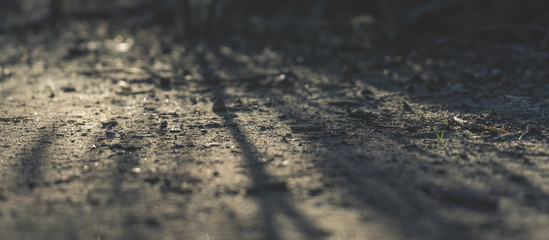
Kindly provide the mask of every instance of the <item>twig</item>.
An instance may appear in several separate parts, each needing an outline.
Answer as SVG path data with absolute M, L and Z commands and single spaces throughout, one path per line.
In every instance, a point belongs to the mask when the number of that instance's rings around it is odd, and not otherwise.
M 528 125 L 525 132 L 519 136 L 518 140 L 522 140 L 523 137 L 529 133 L 530 133 L 530 129 L 531 127 L 529 123 Z
M 472 123 L 470 122 L 457 117 L 458 116 L 454 116 L 453 118 L 454 122 L 455 122 L 464 127 L 468 128 L 472 130 L 481 131 L 488 131 L 502 133 L 509 133 L 508 131 L 501 129 L 492 127 L 485 125 Z
M 209 83 L 213 83 L 232 82 L 230 83 L 239 82 L 244 82 L 255 81 L 263 79 L 269 77 L 276 77 L 282 75 L 290 76 L 294 76 L 292 72 L 290 71 L 286 72 L 270 73 L 265 74 L 261 74 L 246 76 L 241 76 L 226 78 L 216 78 L 200 79 L 192 80 L 190 81 L 195 81 Z

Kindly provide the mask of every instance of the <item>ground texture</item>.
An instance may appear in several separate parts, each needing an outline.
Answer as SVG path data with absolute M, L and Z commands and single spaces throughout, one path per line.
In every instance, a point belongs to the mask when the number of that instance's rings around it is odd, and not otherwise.
M 56 27 L 0 34 L 0 231 L 3 239 L 484 239 L 546 239 L 549 233 L 549 199 L 548 76 L 549 58 L 538 29 L 496 27 L 441 39 L 435 43 L 409 48 L 406 53 L 390 46 L 373 50 L 335 34 L 308 37 L 297 34 L 270 38 L 256 38 L 237 35 L 215 40 L 193 39 L 178 40 L 168 32 L 155 27 L 129 29 L 98 21 L 73 21 Z

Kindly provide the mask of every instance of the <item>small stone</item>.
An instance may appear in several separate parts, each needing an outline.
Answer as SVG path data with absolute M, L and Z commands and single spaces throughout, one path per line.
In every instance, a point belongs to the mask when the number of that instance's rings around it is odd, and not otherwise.
M 107 147 L 111 150 L 122 150 L 127 152 L 131 152 L 139 150 L 140 148 L 136 146 L 132 145 L 126 145 L 126 146 L 119 143 L 114 143 L 116 144 L 112 144 Z
M 162 121 L 161 123 L 161 127 L 160 125 L 161 129 L 165 129 L 168 125 L 168 122 L 166 121 Z
M 378 117 L 378 115 L 374 113 L 361 109 L 356 109 L 352 110 L 348 109 L 348 113 L 349 117 L 354 118 L 366 120 L 370 120 L 374 119 Z
M 170 133 L 180 133 L 181 132 L 181 128 L 180 130 L 179 128 L 174 126 L 175 127 L 171 127 L 170 129 Z
M 152 185 L 153 185 L 157 183 L 161 180 L 160 177 L 156 176 L 150 176 L 146 177 L 142 180 Z
M 409 104 L 408 102 L 404 101 L 402 101 L 402 109 L 406 111 L 413 111 L 413 109 Z
M 225 112 L 227 111 L 227 107 L 226 106 L 221 98 L 216 98 L 216 99 L 213 105 L 212 110 L 215 112 Z
M 374 99 L 375 94 L 370 90 L 366 88 L 364 89 L 363 89 L 357 92 L 357 95 L 365 99 Z
M 111 144 L 109 147 L 109 149 L 113 150 L 117 149 L 124 150 L 124 146 L 122 144 L 116 143 L 115 144 Z
M 279 120 L 286 120 L 290 117 L 288 115 L 284 114 L 278 116 Z
M 209 148 L 221 146 L 221 145 L 220 143 L 212 142 L 213 143 L 209 143 L 205 144 L 205 147 Z
M 115 133 L 113 132 L 108 131 L 107 133 L 106 131 L 106 136 L 109 138 L 114 138 L 115 137 Z
M 158 82 L 161 88 L 165 89 L 169 89 L 171 86 L 171 79 L 167 78 L 163 78 L 163 77 L 158 79 Z
M 61 90 L 65 92 L 76 92 L 76 88 L 71 86 L 64 86 L 66 87 L 61 87 Z
M 103 122 L 103 120 L 101 123 L 103 127 L 103 128 L 108 127 L 112 127 L 118 125 L 118 122 L 117 122 L 113 120 L 114 121 L 107 121 Z

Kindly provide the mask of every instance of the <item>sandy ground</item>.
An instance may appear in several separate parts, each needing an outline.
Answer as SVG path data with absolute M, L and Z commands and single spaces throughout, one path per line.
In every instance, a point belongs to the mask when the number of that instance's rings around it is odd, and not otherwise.
M 286 39 L 273 42 L 235 37 L 217 41 L 189 40 L 177 42 L 157 28 L 130 30 L 105 24 L 74 21 L 60 31 L 47 30 L 0 35 L 0 231 L 3 239 L 422 239 L 546 239 L 549 234 L 549 204 L 548 83 L 549 55 L 534 45 L 519 41 L 497 44 L 487 40 L 466 41 L 477 36 L 461 36 L 402 55 L 392 48 L 374 50 L 349 48 L 339 39 L 310 44 Z

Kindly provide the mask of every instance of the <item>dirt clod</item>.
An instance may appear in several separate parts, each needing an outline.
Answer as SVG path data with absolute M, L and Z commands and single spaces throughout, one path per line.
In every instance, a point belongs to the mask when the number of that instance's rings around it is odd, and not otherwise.
M 216 99 L 212 107 L 212 110 L 215 112 L 226 112 L 227 110 L 227 108 L 224 102 L 221 98 L 216 98 Z

